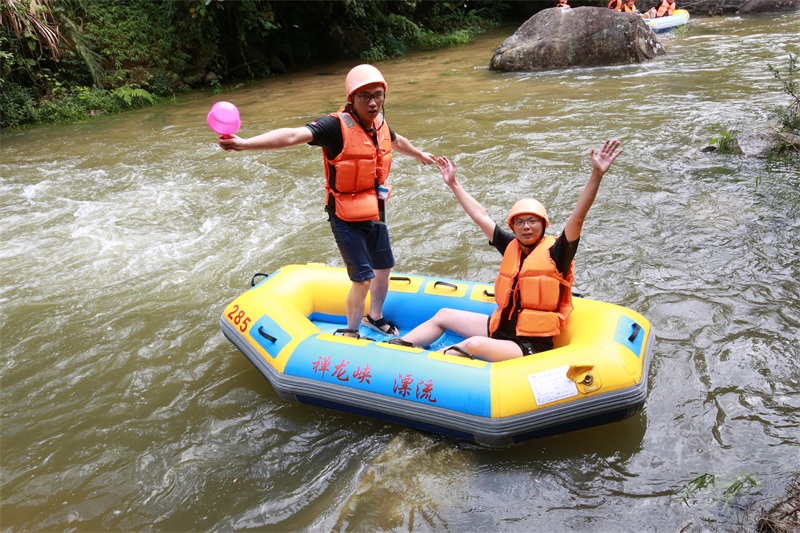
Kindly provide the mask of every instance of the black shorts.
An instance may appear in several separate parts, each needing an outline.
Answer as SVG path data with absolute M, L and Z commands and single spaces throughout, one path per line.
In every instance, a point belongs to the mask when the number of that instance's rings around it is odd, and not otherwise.
M 509 340 L 517 344 L 520 348 L 524 356 L 535 354 L 553 349 L 553 342 L 552 337 L 522 337 L 514 335 L 510 335 L 504 331 L 498 330 L 489 337 L 500 340 Z M 487 322 L 487 334 L 489 330 L 488 321 Z
M 387 226 L 369 221 L 365 222 L 346 222 L 332 215 L 329 220 L 334 237 L 346 266 L 349 278 L 354 282 L 363 282 L 374 278 L 374 268 L 379 270 L 393 268 L 395 264 L 390 242 Z

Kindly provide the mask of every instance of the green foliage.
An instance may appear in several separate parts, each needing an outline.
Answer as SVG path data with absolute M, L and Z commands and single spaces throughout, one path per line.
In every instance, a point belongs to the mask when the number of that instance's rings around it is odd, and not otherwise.
M 168 67 L 181 69 L 191 57 L 182 48 L 177 37 L 169 2 L 144 2 L 132 0 L 94 0 L 86 4 L 86 15 L 85 30 L 86 36 L 94 45 L 95 49 L 103 58 L 106 68 L 113 69 L 129 68 L 133 65 L 152 67 Z
M 738 476 L 723 489 L 720 495 L 715 498 L 724 507 L 728 507 L 736 503 L 737 498 L 746 497 L 751 490 L 759 487 L 759 482 L 752 476 L 744 474 Z M 705 491 L 718 491 L 717 487 L 718 479 L 714 474 L 704 473 L 694 479 L 689 481 L 682 492 L 682 499 L 687 504 L 691 504 L 698 494 Z
M 778 155 L 787 150 L 798 150 L 798 137 L 800 133 L 800 80 L 800 61 L 796 55 L 790 53 L 788 57 L 788 66 L 783 72 L 768 63 L 768 68 L 772 73 L 775 79 L 781 83 L 781 90 L 791 98 L 788 106 L 776 109 L 776 114 L 781 130 L 776 137 L 778 142 L 769 150 L 769 155 Z M 737 140 L 737 135 L 735 131 L 729 131 L 719 123 L 715 123 L 711 128 L 716 134 L 709 142 L 710 146 L 702 151 L 715 151 L 721 154 L 740 154 L 741 150 Z
M 34 106 L 32 97 L 26 100 L 24 95 L 17 93 L 17 100 L 11 104 L 10 108 L 16 110 L 13 117 L 2 116 L 3 127 L 17 126 L 27 123 L 67 123 L 85 120 L 93 115 L 118 113 L 125 110 L 150 105 L 156 105 L 156 99 L 146 90 L 139 88 L 134 89 L 126 86 L 110 91 L 96 88 L 80 87 L 60 90 L 57 98 L 41 102 Z M 6 102 L 1 102 L 5 110 Z
M 474 35 L 470 30 L 463 29 L 447 34 L 441 34 L 429 31 L 423 31 L 417 44 L 419 48 L 428 50 L 460 45 L 469 43 Z
M 778 110 L 778 115 L 780 123 L 784 130 L 795 134 L 800 133 L 800 83 L 798 79 L 800 76 L 800 63 L 797 56 L 790 53 L 787 68 L 783 73 L 768 63 L 768 67 L 776 79 L 781 82 L 783 92 L 790 96 L 790 102 L 788 107 Z
M 721 154 L 733 154 L 740 153 L 735 131 L 728 131 L 718 123 L 716 123 L 712 126 L 712 130 L 718 135 L 709 141 L 709 145 L 715 147 L 717 152 Z
M 307 63 L 356 57 L 372 62 L 405 54 L 411 48 L 431 49 L 467 43 L 475 34 L 499 23 L 501 13 L 508 5 L 497 0 L 433 1 L 407 0 L 332 0 L 328 1 L 200 0 L 0 0 L 0 127 L 12 127 L 39 122 L 82 120 L 93 114 L 116 112 L 132 107 L 154 104 L 158 99 L 192 87 L 208 87 L 215 92 L 223 91 L 223 83 L 274 75 Z
M 716 477 L 712 474 L 704 473 L 696 478 L 688 482 L 685 491 L 686 497 L 696 492 L 704 489 L 714 484 Z
M 12 85 L 0 88 L 0 117 L 0 128 L 15 127 L 31 122 L 35 111 L 36 103 L 34 96 L 30 90 L 18 85 Z
M 127 85 L 113 90 L 111 94 L 115 97 L 121 99 L 124 103 L 126 107 L 139 107 L 145 103 L 150 103 L 151 105 L 155 105 L 155 101 L 152 95 L 147 91 L 141 88 L 133 89 Z

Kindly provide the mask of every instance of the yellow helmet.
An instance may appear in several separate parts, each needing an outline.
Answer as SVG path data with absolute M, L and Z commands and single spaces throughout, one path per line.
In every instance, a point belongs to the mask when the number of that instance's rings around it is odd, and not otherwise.
M 353 92 L 360 88 L 373 83 L 382 83 L 385 92 L 387 89 L 387 83 L 378 69 L 372 65 L 366 64 L 361 64 L 350 70 L 346 77 L 345 84 L 346 98 L 349 103 Z
M 513 220 L 515 216 L 522 214 L 532 214 L 544 219 L 544 228 L 549 227 L 549 221 L 546 210 L 543 204 L 536 200 L 532 199 L 522 199 L 514 204 L 511 209 L 507 221 L 508 226 L 513 230 Z

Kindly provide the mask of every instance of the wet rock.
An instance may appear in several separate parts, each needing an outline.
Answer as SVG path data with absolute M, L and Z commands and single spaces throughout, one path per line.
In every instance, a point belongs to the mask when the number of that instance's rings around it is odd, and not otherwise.
M 497 48 L 490 62 L 490 68 L 502 71 L 527 71 L 584 66 L 584 67 L 638 63 L 666 54 L 664 48 L 654 33 L 648 28 L 639 15 L 621 13 L 610 9 L 598 7 L 579 7 L 571 9 L 550 8 L 539 12 L 530 18 Z
M 795 12 L 800 10 L 800 0 L 747 0 L 739 9 L 736 13 L 743 14 L 778 13 Z
M 732 155 L 742 155 L 750 157 L 768 157 L 775 154 L 800 152 L 800 136 L 790 132 L 765 129 L 745 131 L 735 135 L 724 142 L 724 147 L 711 145 L 700 150 L 704 153 L 722 153 Z

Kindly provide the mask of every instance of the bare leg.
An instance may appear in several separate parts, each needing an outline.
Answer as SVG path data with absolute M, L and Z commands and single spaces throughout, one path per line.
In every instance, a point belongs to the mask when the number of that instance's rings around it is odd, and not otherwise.
M 351 288 L 346 299 L 347 327 L 350 329 L 358 330 L 361 322 L 361 318 L 364 316 L 365 300 L 370 288 L 372 280 L 361 282 L 352 282 Z
M 388 291 L 391 269 L 374 269 L 375 278 L 372 281 L 370 288 L 370 303 L 369 316 L 375 320 L 378 320 L 384 316 L 382 310 Z M 363 305 L 362 307 L 362 317 L 363 315 Z
M 403 337 L 403 339 L 416 345 L 426 346 L 438 339 L 447 329 L 463 337 L 484 336 L 488 335 L 488 317 L 484 314 L 454 309 L 442 308 L 432 318 L 416 327 Z
M 494 362 L 523 357 L 522 349 L 515 342 L 508 340 L 501 340 L 483 336 L 473 336 L 455 345 L 473 355 L 478 359 Z

